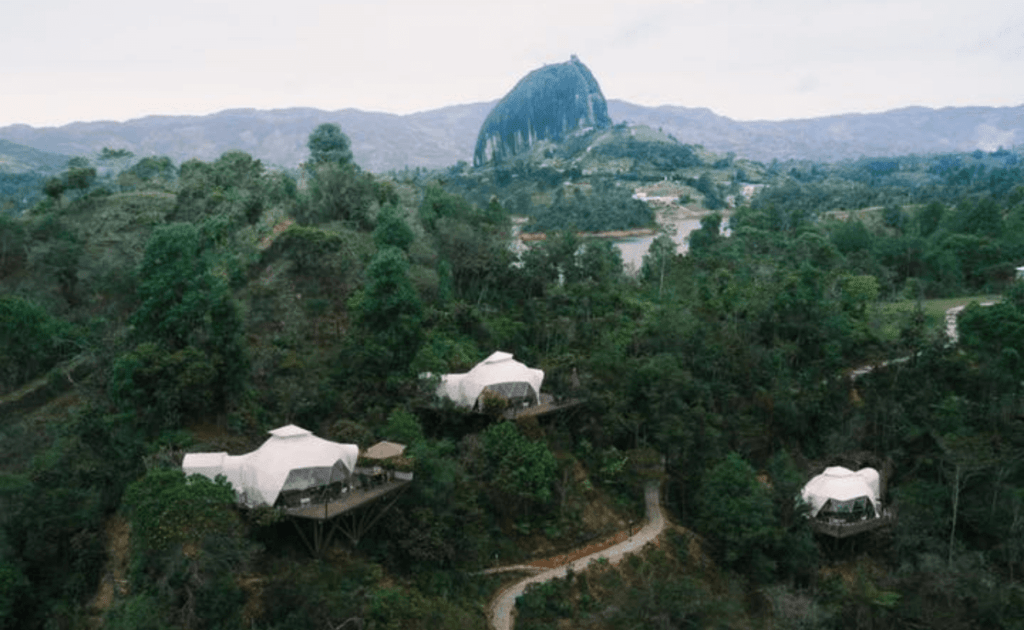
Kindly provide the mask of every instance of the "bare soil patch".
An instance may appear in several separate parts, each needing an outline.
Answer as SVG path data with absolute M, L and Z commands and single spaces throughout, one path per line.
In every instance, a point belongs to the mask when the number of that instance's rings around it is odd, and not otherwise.
M 92 625 L 97 628 L 102 627 L 104 617 L 117 598 L 128 596 L 128 585 L 127 574 L 130 551 L 130 525 L 121 515 L 115 514 L 107 520 L 104 530 L 106 543 L 107 559 L 97 593 L 90 602 L 88 607 L 92 614 Z

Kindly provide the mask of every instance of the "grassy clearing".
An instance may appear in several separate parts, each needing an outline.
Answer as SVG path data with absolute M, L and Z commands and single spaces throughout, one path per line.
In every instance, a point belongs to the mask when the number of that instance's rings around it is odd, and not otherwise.
M 902 300 L 876 304 L 873 319 L 873 326 L 885 341 L 895 341 L 899 336 L 900 328 L 908 322 L 917 309 L 919 303 L 915 300 Z M 995 294 L 976 295 L 948 298 L 921 300 L 920 306 L 925 318 L 925 327 L 936 335 L 944 334 L 945 312 L 951 308 L 968 304 L 975 302 L 979 303 L 997 301 L 1001 299 L 1001 295 Z

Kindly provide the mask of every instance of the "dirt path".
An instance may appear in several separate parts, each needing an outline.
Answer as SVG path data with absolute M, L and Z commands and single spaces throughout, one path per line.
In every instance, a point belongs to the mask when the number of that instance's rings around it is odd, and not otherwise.
M 945 317 L 946 333 L 950 343 L 957 343 L 959 337 L 957 327 L 957 320 L 960 313 L 968 306 L 965 304 L 947 309 Z M 995 305 L 994 300 L 978 303 L 980 307 L 985 307 Z
M 575 572 L 582 571 L 593 561 L 603 558 L 616 565 L 625 555 L 636 552 L 655 539 L 665 528 L 666 520 L 660 504 L 660 482 L 650 482 L 645 489 L 645 497 L 647 522 L 645 526 L 626 540 L 590 554 L 570 561 L 562 565 L 531 576 L 503 589 L 490 603 L 488 614 L 491 627 L 495 630 L 511 630 L 513 626 L 513 614 L 516 600 L 529 585 L 548 581 L 552 579 L 564 577 L 570 568 Z
M 957 324 L 959 314 L 966 308 L 967 304 L 952 307 L 945 311 L 945 331 L 947 338 L 947 345 L 955 345 L 959 338 Z M 876 364 L 865 365 L 850 371 L 849 376 L 854 380 L 879 368 L 883 368 L 888 366 L 907 362 L 913 357 L 905 356 L 894 359 L 883 361 Z M 986 307 L 994 305 L 997 302 L 989 301 L 979 303 L 979 306 Z
M 128 582 L 127 578 L 130 547 L 130 528 L 128 523 L 119 513 L 108 518 L 105 528 L 107 559 L 104 571 L 97 592 L 89 604 L 89 610 L 91 614 L 91 627 L 101 628 L 106 614 L 117 598 L 128 596 Z

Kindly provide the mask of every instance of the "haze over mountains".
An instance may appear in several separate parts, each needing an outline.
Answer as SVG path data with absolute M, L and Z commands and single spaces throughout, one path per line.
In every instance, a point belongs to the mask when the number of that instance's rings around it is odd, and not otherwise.
M 49 128 L 14 125 L 0 128 L 0 139 L 42 151 L 67 155 L 96 155 L 105 147 L 130 150 L 138 156 L 166 155 L 178 164 L 193 157 L 209 162 L 229 150 L 242 150 L 270 165 L 295 167 L 307 157 L 307 135 L 321 123 L 336 122 L 350 138 L 356 162 L 367 171 L 380 172 L 406 167 L 443 168 L 464 160 L 472 164 L 478 133 L 497 101 L 459 105 L 407 115 L 345 109 L 332 112 L 305 108 L 277 110 L 230 110 L 203 116 L 151 116 L 125 122 L 84 122 Z M 607 101 L 608 115 L 614 123 L 628 122 L 658 128 L 687 144 L 699 144 L 712 151 L 763 161 L 797 159 L 836 161 L 849 158 L 998 149 L 1024 143 L 1024 107 L 962 107 L 935 109 L 913 107 L 872 114 L 848 114 L 812 119 L 780 121 L 735 121 L 706 109 L 677 106 L 647 107 L 613 99 Z

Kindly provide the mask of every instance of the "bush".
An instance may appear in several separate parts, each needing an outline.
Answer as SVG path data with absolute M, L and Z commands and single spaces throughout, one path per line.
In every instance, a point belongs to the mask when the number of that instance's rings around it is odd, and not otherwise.
M 13 296 L 0 296 L 0 367 L 0 389 L 12 389 L 37 376 L 54 366 L 58 361 L 69 358 L 76 350 L 81 335 L 73 325 L 53 317 L 42 308 L 30 300 Z

